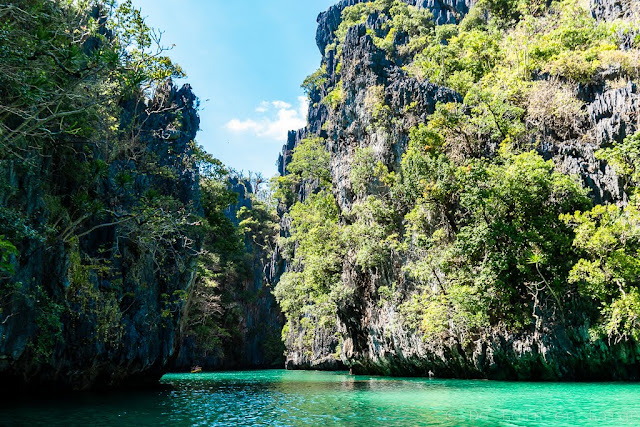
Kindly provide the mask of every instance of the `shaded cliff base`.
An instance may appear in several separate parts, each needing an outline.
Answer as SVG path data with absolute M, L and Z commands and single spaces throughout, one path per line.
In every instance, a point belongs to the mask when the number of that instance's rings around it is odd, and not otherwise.
M 136 373 L 122 372 L 123 376 L 116 376 L 116 381 L 108 375 L 98 376 L 82 383 L 75 379 L 64 380 L 42 377 L 25 378 L 21 375 L 0 375 L 0 396 L 3 400 L 22 399 L 26 397 L 60 395 L 76 395 L 80 393 L 93 392 L 100 393 L 137 390 L 167 390 L 167 386 L 160 383 L 160 379 L 167 373 L 162 369 L 153 369 L 153 370 Z M 84 383 L 84 387 L 79 385 Z
M 452 338 L 432 346 L 426 345 L 418 346 L 413 353 L 404 355 L 400 352 L 381 351 L 376 358 L 355 359 L 347 363 L 352 373 L 357 374 L 472 379 L 535 381 L 640 381 L 640 346 L 630 343 L 608 344 L 601 341 L 590 341 L 581 330 L 569 337 L 565 331 L 562 337 L 540 334 L 524 336 L 516 336 L 498 333 L 464 346 Z

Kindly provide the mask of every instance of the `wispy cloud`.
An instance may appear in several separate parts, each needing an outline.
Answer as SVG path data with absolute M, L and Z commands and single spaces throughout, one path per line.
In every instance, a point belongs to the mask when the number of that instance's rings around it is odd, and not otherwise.
M 307 97 L 299 97 L 297 108 L 284 101 L 263 101 L 255 110 L 259 116 L 242 120 L 235 118 L 226 123 L 225 127 L 232 132 L 243 133 L 251 133 L 260 138 L 282 141 L 286 139 L 288 131 L 292 130 L 296 130 L 305 126 L 309 106 Z

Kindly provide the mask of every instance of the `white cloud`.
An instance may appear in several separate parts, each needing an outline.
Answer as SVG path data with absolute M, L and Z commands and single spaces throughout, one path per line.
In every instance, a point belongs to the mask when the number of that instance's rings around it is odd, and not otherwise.
M 269 110 L 270 106 L 270 103 L 266 101 L 263 101 L 256 109 L 255 111 L 259 113 L 265 113 Z
M 241 133 L 251 133 L 260 138 L 276 140 L 282 142 L 286 139 L 288 131 L 300 129 L 306 125 L 306 120 L 309 106 L 307 97 L 298 97 L 298 105 L 296 108 L 287 102 L 277 100 L 269 102 L 263 101 L 255 110 L 261 117 L 242 120 L 235 118 L 226 123 L 225 127 L 232 132 Z
M 273 101 L 272 104 L 275 108 L 280 109 L 290 109 L 292 105 L 283 101 Z
M 256 122 L 252 120 L 241 121 L 237 119 L 233 119 L 225 125 L 230 130 L 236 132 L 242 132 L 259 129 L 260 125 Z

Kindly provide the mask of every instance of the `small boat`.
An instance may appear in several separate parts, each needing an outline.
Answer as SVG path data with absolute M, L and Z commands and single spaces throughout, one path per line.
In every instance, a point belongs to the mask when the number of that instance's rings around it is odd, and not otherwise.
M 202 367 L 198 366 L 194 366 L 196 367 L 192 367 L 191 372 L 192 373 L 198 373 L 202 372 Z

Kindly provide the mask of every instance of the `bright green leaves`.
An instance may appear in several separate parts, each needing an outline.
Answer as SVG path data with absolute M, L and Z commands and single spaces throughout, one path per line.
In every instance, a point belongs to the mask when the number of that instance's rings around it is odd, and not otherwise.
M 287 166 L 287 175 L 275 177 L 271 179 L 271 193 L 274 199 L 280 203 L 290 206 L 294 203 L 295 199 L 294 189 L 300 184 L 302 180 L 313 182 L 320 187 L 325 188 L 329 188 L 331 184 L 330 161 L 330 155 L 325 146 L 325 140 L 316 136 L 312 136 L 302 140 L 296 147 L 293 152 L 291 160 Z
M 398 0 L 377 0 L 357 4 L 344 9 L 342 13 L 342 20 L 338 28 L 335 33 L 338 45 L 338 52 L 340 52 L 339 46 L 345 39 L 348 29 L 359 24 L 365 23 L 368 17 L 375 12 L 379 12 L 387 14 L 391 18 L 384 28 L 386 35 L 383 37 L 378 37 L 373 33 L 374 41 L 378 40 L 376 44 L 384 43 L 384 40 L 392 40 L 394 35 L 398 32 L 404 33 L 411 37 L 420 37 L 425 36 L 434 30 L 433 16 L 427 10 L 422 10 Z
M 403 156 L 401 165 L 402 177 L 402 184 L 398 191 L 409 205 L 419 201 L 444 210 L 452 210 L 455 203 L 455 194 L 458 190 L 455 167 L 449 160 L 442 150 L 444 143 L 444 137 L 430 127 L 421 124 L 410 131 L 410 141 L 408 149 Z
M 290 174 L 273 180 L 275 195 L 281 202 L 292 203 L 294 198 L 292 193 L 298 184 L 311 185 L 317 190 L 291 206 L 286 219 L 290 221 L 290 237 L 281 238 L 279 242 L 283 257 L 287 262 L 288 270 L 280 279 L 274 290 L 274 294 L 289 322 L 283 330 L 283 338 L 306 353 L 310 353 L 316 328 L 320 327 L 326 330 L 334 330 L 337 319 L 337 306 L 347 293 L 341 278 L 346 249 L 343 237 L 343 231 L 339 223 L 339 210 L 331 190 L 331 178 L 329 166 L 330 154 L 326 149 L 324 139 L 312 137 L 301 141 L 294 151 L 287 169 Z M 298 327 L 302 327 L 303 337 L 297 336 Z
M 286 258 L 290 266 L 290 270 L 284 274 L 274 291 L 283 311 L 290 317 L 295 318 L 304 314 L 312 314 L 325 322 L 335 318 L 336 303 L 343 293 L 343 287 L 341 281 L 342 266 L 345 254 L 341 228 L 338 223 L 338 210 L 334 197 L 327 190 L 311 195 L 304 201 L 293 206 L 289 214 L 291 221 L 291 236 L 282 241 Z
M 411 62 L 404 67 L 411 75 L 454 89 L 464 96 L 464 104 L 470 108 L 464 114 L 463 126 L 455 130 L 460 140 L 463 136 L 467 147 L 455 144 L 467 154 L 479 154 L 471 149 L 475 134 L 483 145 L 488 137 L 496 143 L 507 141 L 520 149 L 532 149 L 530 133 L 540 128 L 549 129 L 553 138 L 576 138 L 584 133 L 580 128 L 585 117 L 584 104 L 575 97 L 573 87 L 576 83 L 590 83 L 598 73 L 610 67 L 619 69 L 630 78 L 638 77 L 638 49 L 619 50 L 620 35 L 630 30 L 620 23 L 597 22 L 587 8 L 573 0 L 567 0 L 555 3 L 549 8 L 540 8 L 540 2 L 496 1 L 491 0 L 477 3 L 460 25 L 438 26 L 434 33 L 424 38 L 414 38 L 409 44 L 415 53 Z M 551 79 L 540 81 L 535 77 L 547 72 Z
M 279 229 L 275 212 L 266 204 L 259 200 L 254 199 L 251 208 L 241 207 L 237 214 L 237 218 L 240 220 L 239 227 L 253 243 L 269 254 L 273 251 L 276 236 Z
M 438 332 L 438 320 L 432 317 L 446 312 L 450 319 L 459 319 L 451 323 L 452 330 L 462 338 L 483 325 L 500 320 L 514 327 L 527 327 L 534 310 L 535 314 L 543 295 L 555 304 L 559 303 L 556 296 L 566 285 L 566 278 L 572 265 L 570 260 L 571 236 L 568 228 L 558 221 L 558 215 L 588 206 L 585 190 L 571 177 L 555 172 L 553 164 L 533 152 L 514 154 L 503 148 L 500 157 L 494 161 L 473 160 L 462 166 L 453 166 L 444 154 L 430 149 L 433 140 L 439 141 L 426 126 L 415 131 L 402 163 L 405 190 L 415 198 L 415 205 L 406 218 L 409 262 L 406 269 L 413 278 L 424 286 L 423 299 L 426 305 L 421 327 L 428 334 Z
M 640 314 L 638 303 L 638 288 L 640 284 L 640 211 L 636 200 L 623 209 L 614 205 L 598 206 L 587 212 L 577 212 L 572 215 L 565 215 L 561 218 L 568 224 L 574 227 L 576 236 L 574 246 L 583 253 L 583 258 L 573 267 L 569 280 L 580 285 L 582 292 L 595 298 L 602 308 L 602 325 L 606 334 L 616 339 L 632 337 L 636 339 L 640 337 L 640 324 L 637 319 Z
M 580 214 L 591 205 L 587 193 L 576 178 L 559 172 L 536 151 L 539 141 L 578 139 L 585 135 L 587 113 L 584 101 L 576 97 L 575 84 L 590 82 L 609 65 L 621 69 L 622 80 L 605 82 L 609 87 L 637 74 L 637 49 L 619 50 L 619 36 L 630 31 L 619 23 L 597 22 L 583 4 L 573 0 L 558 1 L 549 6 L 539 0 L 480 0 L 460 24 L 434 27 L 427 14 L 396 0 L 376 1 L 345 8 L 333 45 L 342 78 L 347 84 L 354 69 L 339 55 L 349 28 L 366 22 L 372 13 L 388 17 L 382 29 L 367 28 L 367 33 L 388 58 L 404 65 L 409 74 L 454 89 L 461 95 L 458 102 L 440 103 L 426 121 L 410 129 L 408 146 L 404 145 L 406 130 L 399 125 L 404 117 L 388 103 L 388 87 L 371 85 L 363 102 L 369 132 L 400 136 L 395 142 L 405 150 L 399 163 L 383 156 L 376 145 L 358 147 L 351 155 L 346 195 L 338 211 L 329 172 L 330 156 L 322 140 L 315 138 L 303 141 L 294 152 L 287 176 L 276 179 L 278 197 L 293 205 L 297 185 L 305 184 L 304 199 L 290 209 L 292 235 L 282 243 L 290 268 L 275 292 L 289 317 L 309 322 L 331 318 L 344 290 L 342 269 L 373 277 L 384 303 L 400 303 L 406 324 L 430 337 L 449 334 L 464 343 L 492 327 L 539 331 L 568 318 L 569 300 L 595 298 L 602 314 L 599 324 L 610 336 L 637 337 L 639 297 L 637 279 L 640 275 L 636 205 L 596 209 Z M 635 135 L 596 154 L 627 179 L 626 191 L 640 182 L 640 136 Z M 328 92 L 323 102 L 334 111 L 346 101 L 361 100 L 343 80 L 328 88 L 326 69 L 320 69 L 305 81 L 304 88 L 311 93 L 321 86 Z M 403 301 L 407 294 L 390 290 L 401 283 L 416 293 Z M 401 46 L 396 45 L 401 33 L 409 36 Z
M 11 275 L 14 271 L 14 267 L 11 258 L 19 255 L 17 248 L 9 241 L 5 240 L 4 236 L 0 236 L 0 279 L 6 274 Z
M 169 57 L 163 54 L 167 49 L 161 46 L 161 34 L 147 25 L 142 16 L 140 9 L 135 8 L 130 0 L 126 0 L 117 7 L 109 26 L 114 35 L 114 43 L 120 51 L 121 72 L 120 77 L 127 88 L 134 91 L 141 87 L 161 82 L 169 78 L 184 77 L 185 74 L 181 67 L 173 63 Z
M 634 187 L 640 184 L 640 131 L 633 135 L 629 136 L 620 144 L 616 143 L 612 147 L 600 149 L 596 153 L 596 158 L 605 160 L 615 169 L 616 173 L 625 179 L 625 190 L 629 190 L 632 186 Z
M 466 92 L 465 88 L 477 82 L 494 68 L 502 55 L 500 46 L 501 36 L 500 32 L 475 29 L 466 31 L 455 25 L 447 25 L 441 27 L 437 27 L 435 33 L 426 40 L 428 44 L 414 57 L 413 62 L 405 68 L 412 74 L 424 79 L 460 90 L 463 96 Z
M 387 131 L 391 129 L 393 118 L 393 113 L 390 105 L 388 105 L 385 99 L 385 89 L 383 85 L 377 85 L 368 87 L 365 99 L 364 105 L 371 116 L 371 125 L 368 130 L 370 131 L 380 130 Z
M 271 194 L 274 200 L 287 206 L 288 207 L 292 205 L 295 201 L 294 187 L 299 184 L 300 176 L 289 174 L 284 176 L 276 176 L 271 179 L 270 186 Z
M 356 149 L 350 168 L 349 177 L 353 191 L 360 197 L 365 196 L 372 187 L 376 180 L 380 175 L 380 168 L 374 150 L 370 147 Z M 380 166 L 384 168 L 381 164 Z
M 577 181 L 569 176 L 554 172 L 552 162 L 546 162 L 537 154 L 531 152 L 517 155 L 504 153 L 504 164 L 484 164 L 480 162 L 472 163 L 462 178 L 464 191 L 460 194 L 460 205 L 463 211 L 463 225 L 458 237 L 460 256 L 467 259 L 471 265 L 482 262 L 479 277 L 485 276 L 496 279 L 496 285 L 504 284 L 503 292 L 509 292 L 529 281 L 555 281 L 560 285 L 570 266 L 562 258 L 567 253 L 571 243 L 567 228 L 558 223 L 558 215 L 586 206 L 588 202 L 585 192 Z M 535 264 L 543 269 L 542 274 L 531 265 L 532 255 L 536 260 Z
M 126 0 L 116 7 L 114 19 L 112 25 L 114 30 L 118 30 L 118 43 L 123 47 L 129 47 L 136 48 L 140 50 L 148 49 L 152 44 L 152 37 L 151 30 L 145 22 L 140 10 L 134 7 L 131 0 Z
M 310 75 L 306 78 L 301 86 L 307 96 L 321 88 L 325 84 L 327 80 L 327 74 L 326 65 L 323 66 Z
M 462 198 L 461 203 L 463 207 L 468 206 L 470 211 L 474 206 L 488 205 L 491 209 L 491 214 L 496 218 L 507 216 L 514 220 L 521 221 L 523 226 L 527 217 L 532 217 L 544 214 L 547 207 L 553 206 L 554 210 L 565 211 L 584 205 L 586 201 L 585 195 L 578 182 L 569 176 L 553 171 L 553 162 L 544 160 L 541 156 L 534 152 L 528 152 L 516 155 L 503 151 L 503 164 L 490 164 L 486 165 L 481 162 L 476 162 L 471 164 L 465 178 L 469 180 L 465 184 L 470 191 Z
M 605 331 L 618 342 L 623 339 L 634 339 L 636 342 L 640 340 L 640 292 L 637 288 L 633 288 L 628 293 L 624 293 L 617 299 L 603 309 L 603 314 L 606 320 L 605 327 Z
M 620 65 L 635 62 L 637 67 L 637 50 L 622 51 L 618 48 L 621 31 L 613 30 L 620 24 L 596 21 L 591 15 L 591 11 L 577 0 L 564 0 L 553 5 L 545 15 L 534 17 L 530 15 L 525 17 L 513 33 L 514 37 L 513 43 L 524 48 L 525 65 L 528 70 L 548 72 L 552 75 L 584 83 L 590 82 L 596 73 L 616 63 Z M 632 72 L 633 68 L 625 65 L 623 71 Z
M 394 1 L 389 9 L 389 13 L 392 18 L 390 28 L 407 35 L 412 38 L 425 36 L 431 33 L 435 27 L 433 17 L 429 11 L 411 6 L 404 2 L 400 1 Z
M 330 161 L 330 153 L 326 150 L 324 139 L 317 137 L 309 137 L 301 141 L 296 147 L 293 154 L 291 162 L 287 165 L 287 171 L 293 174 L 297 175 L 306 180 L 317 180 L 320 186 L 327 186 L 331 180 L 329 165 Z
M 514 142 L 520 140 L 526 131 L 523 120 L 525 110 L 510 99 L 508 89 L 501 87 L 499 82 L 492 82 L 483 87 L 476 86 L 469 90 L 464 100 L 465 104 L 471 107 L 470 122 L 478 134 L 485 136 L 485 139 L 502 142 Z
M 198 169 L 200 176 L 206 180 L 219 180 L 228 176 L 228 171 L 221 161 L 205 151 L 203 147 L 198 145 L 194 141 L 191 145 L 192 152 L 191 159 L 195 164 Z
M 126 1 L 116 7 L 110 4 L 81 1 L 53 2 L 40 0 L 26 3 L 20 7 L 6 7 L 0 19 L 0 28 L 6 29 L 0 61 L 0 86 L 4 87 L 0 104 L 0 141 L 3 151 L 24 155 L 14 150 L 25 145 L 42 149 L 42 141 L 72 137 L 101 141 L 111 136 L 119 124 L 122 98 L 133 97 L 171 77 L 182 77 L 185 73 L 163 53 L 167 50 L 160 45 L 160 34 L 146 25 L 140 11 L 132 6 L 131 1 Z
M 351 223 L 344 227 L 344 240 L 354 255 L 356 265 L 364 269 L 370 269 L 374 271 L 386 265 L 391 259 L 391 254 L 398 251 L 398 214 L 388 201 L 374 196 L 369 197 L 354 204 L 353 209 L 344 215 Z
M 419 329 L 423 332 L 425 340 L 432 339 L 454 337 L 463 345 L 469 344 L 479 332 L 490 325 L 487 307 L 486 297 L 475 288 L 467 286 L 457 286 L 449 289 L 447 293 L 425 293 L 416 295 L 401 307 L 403 311 L 418 314 Z
M 296 241 L 302 243 L 301 248 L 297 251 L 302 259 L 320 256 L 325 252 L 330 256 L 339 252 L 340 239 L 337 226 L 338 222 L 338 209 L 334 197 L 326 190 L 319 193 L 310 195 L 307 200 L 292 207 L 290 214 L 292 220 L 291 237 Z M 341 262 L 334 258 L 328 261 L 327 265 L 336 265 Z
M 601 149 L 596 153 L 596 157 L 607 161 L 625 181 L 625 190 L 632 194 L 629 204 L 623 208 L 613 205 L 604 206 L 598 205 L 590 210 L 562 216 L 562 220 L 574 228 L 576 236 L 574 246 L 582 253 L 582 258 L 573 266 L 569 279 L 573 283 L 577 283 L 584 295 L 592 296 L 600 307 L 602 316 L 598 327 L 601 332 L 616 340 L 633 338 L 640 339 L 640 309 L 638 291 L 640 284 L 640 212 L 636 187 L 640 181 L 640 175 L 636 166 L 640 160 L 640 134 L 637 133 L 628 137 L 621 143 L 615 143 L 612 147 Z
M 342 51 L 341 50 L 340 46 L 344 41 L 350 27 L 360 24 L 365 23 L 367 18 L 374 12 L 383 10 L 385 6 L 384 3 L 392 3 L 389 1 L 380 0 L 376 1 L 372 1 L 360 3 L 354 5 L 346 8 L 342 12 L 342 19 L 338 28 L 335 32 L 336 41 L 338 45 L 338 52 Z
M 335 110 L 344 102 L 345 98 L 345 93 L 342 80 L 340 80 L 333 89 L 332 88 L 322 101 L 322 102 L 333 110 Z

